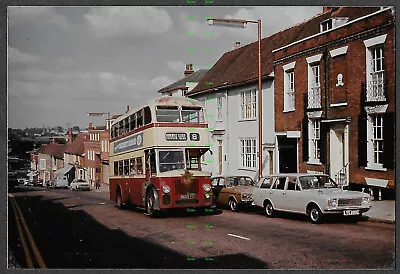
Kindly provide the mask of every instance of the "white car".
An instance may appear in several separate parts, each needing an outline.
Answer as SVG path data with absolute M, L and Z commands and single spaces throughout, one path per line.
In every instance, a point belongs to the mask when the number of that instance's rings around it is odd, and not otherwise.
M 285 174 L 273 175 L 261 178 L 254 189 L 253 196 L 255 205 L 264 208 L 267 217 L 272 217 L 275 211 L 284 211 L 304 214 L 308 215 L 311 223 L 321 223 L 325 214 L 340 214 L 344 216 L 360 215 L 371 208 L 371 199 L 369 195 L 362 192 L 343 190 L 327 175 L 321 174 L 304 174 L 295 173 L 291 174 Z
M 81 179 L 74 179 L 72 183 L 70 185 L 71 190 L 86 190 L 90 191 L 91 187 L 90 188 L 90 183 L 88 181 Z

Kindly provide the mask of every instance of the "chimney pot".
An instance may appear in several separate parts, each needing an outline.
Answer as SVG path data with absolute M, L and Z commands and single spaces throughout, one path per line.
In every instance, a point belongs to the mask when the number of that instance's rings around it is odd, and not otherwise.
M 127 109 L 126 111 L 127 113 L 130 109 L 129 105 L 127 105 Z
M 186 66 L 186 70 L 184 71 L 184 75 L 185 77 L 188 76 L 193 73 L 193 64 L 187 64 Z

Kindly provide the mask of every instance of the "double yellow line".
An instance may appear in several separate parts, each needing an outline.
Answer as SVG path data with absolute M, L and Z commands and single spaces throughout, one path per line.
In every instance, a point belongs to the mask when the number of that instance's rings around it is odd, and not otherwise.
M 23 229 L 25 230 L 30 245 L 34 255 L 37 263 L 41 269 L 45 269 L 46 266 L 40 253 L 34 241 L 30 231 L 27 226 L 25 220 L 19 207 L 15 200 L 14 196 L 11 194 L 7 194 L 10 199 L 11 203 L 14 213 L 16 221 L 19 236 L 21 240 L 26 260 L 27 266 L 29 268 L 34 268 L 31 254 L 30 254 L 28 246 L 24 236 Z

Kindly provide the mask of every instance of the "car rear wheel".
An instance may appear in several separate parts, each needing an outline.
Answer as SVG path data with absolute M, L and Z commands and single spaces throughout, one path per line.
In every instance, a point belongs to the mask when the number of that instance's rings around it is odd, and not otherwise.
M 236 200 L 232 198 L 233 199 L 230 199 L 228 204 L 230 209 L 231 209 L 232 212 L 237 212 L 239 208 L 239 206 Z
M 266 216 L 270 218 L 274 216 L 275 211 L 272 204 L 270 203 L 272 202 L 267 202 L 265 205 L 265 212 Z
M 322 213 L 320 209 L 315 205 L 314 205 L 309 208 L 308 213 L 310 221 L 315 224 L 323 222 L 322 221 Z

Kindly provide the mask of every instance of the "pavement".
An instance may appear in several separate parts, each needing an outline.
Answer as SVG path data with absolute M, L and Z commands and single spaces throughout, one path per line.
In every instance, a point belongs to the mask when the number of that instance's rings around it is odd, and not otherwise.
M 101 183 L 100 186 L 99 190 L 98 188 L 97 190 L 94 186 L 92 189 L 92 191 L 97 192 L 105 193 L 109 193 L 109 184 L 105 183 Z
M 388 223 L 394 224 L 395 222 L 395 201 L 393 200 L 374 200 L 373 202 L 372 200 L 372 205 L 371 209 L 367 212 L 362 215 L 367 216 L 369 221 L 372 221 Z

